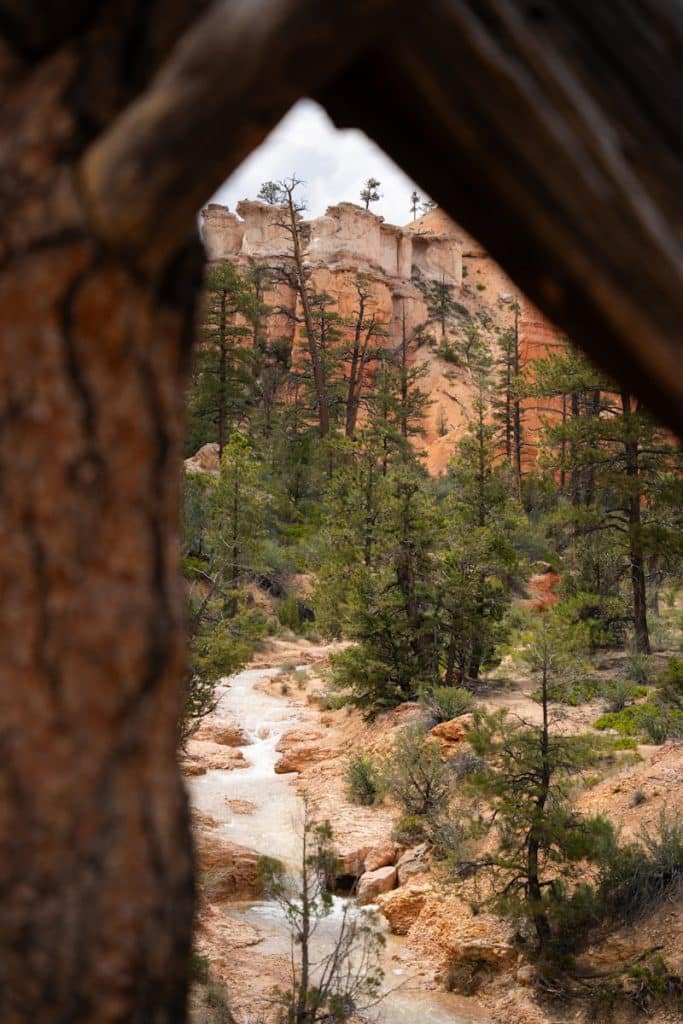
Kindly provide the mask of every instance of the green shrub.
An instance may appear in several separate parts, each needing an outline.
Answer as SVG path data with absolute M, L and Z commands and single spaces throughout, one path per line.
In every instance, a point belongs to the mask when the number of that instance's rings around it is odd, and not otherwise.
M 339 710 L 344 707 L 350 707 L 352 702 L 348 695 L 346 694 L 328 690 L 321 690 L 312 694 L 312 698 L 317 702 L 323 711 L 332 711 Z
M 683 825 L 677 822 L 671 823 L 662 814 L 655 834 L 643 829 L 638 842 L 632 842 L 620 847 L 615 844 L 608 851 L 603 865 L 599 889 L 599 898 L 605 914 L 630 923 L 678 896 L 683 888 Z
M 401 817 L 396 823 L 392 831 L 392 837 L 396 842 L 408 847 L 413 846 L 423 841 L 426 837 L 426 821 L 422 816 L 415 814 L 409 814 Z
M 575 707 L 589 702 L 595 699 L 600 693 L 600 681 L 590 678 L 573 680 L 554 685 L 549 688 L 549 699 L 553 702 Z M 534 700 L 540 700 L 540 690 L 532 694 Z
M 626 678 L 636 683 L 643 685 L 649 682 L 651 675 L 651 664 L 649 658 L 645 655 L 633 653 L 628 656 L 626 660 L 625 669 Z
M 225 989 L 221 985 L 214 983 L 209 983 L 205 992 L 205 1003 L 213 1012 L 213 1020 L 220 1024 L 234 1024 L 234 1019 L 231 1014 Z
M 683 658 L 671 657 L 668 662 L 667 667 L 658 675 L 656 693 L 658 702 L 670 707 L 683 710 Z
M 464 687 L 458 686 L 436 686 L 428 697 L 428 705 L 435 713 L 439 722 L 448 721 L 472 711 L 474 700 L 472 693 Z
M 299 631 L 301 627 L 301 621 L 299 601 L 295 594 L 288 593 L 278 602 L 277 609 L 277 614 L 278 620 L 282 626 L 290 629 L 295 633 Z
M 631 705 L 638 699 L 647 695 L 646 689 L 626 680 L 617 679 L 607 684 L 604 690 L 605 706 L 605 711 L 610 712 L 618 712 Z
M 599 730 L 612 729 L 618 732 L 621 736 L 641 737 L 658 746 L 668 739 L 683 736 L 683 711 L 669 708 L 650 702 L 646 702 L 624 708 L 620 711 L 603 713 L 594 723 L 594 727 Z
M 469 776 L 480 773 L 486 770 L 486 761 L 480 756 L 470 749 L 466 749 L 459 752 L 449 760 L 450 767 L 456 780 L 460 780 Z
M 477 290 L 482 291 L 486 290 L 485 289 L 485 285 L 483 283 L 477 282 L 476 286 Z
M 377 803 L 381 797 L 381 787 L 380 774 L 377 766 L 370 756 L 356 755 L 348 762 L 345 774 L 348 793 L 353 802 L 365 806 L 371 806 Z
M 648 1013 L 658 1006 L 673 1005 L 683 1011 L 683 977 L 673 973 L 666 961 L 660 956 L 654 956 L 648 961 L 634 965 L 628 971 L 628 996 L 641 1012 Z
M 446 809 L 452 789 L 453 773 L 442 760 L 438 744 L 426 741 L 426 730 L 421 726 L 408 726 L 401 730 L 395 740 L 393 751 L 384 762 L 382 772 L 384 786 L 388 794 L 402 806 L 406 814 L 422 816 Z
M 208 956 L 199 953 L 194 949 L 190 957 L 189 973 L 190 981 L 196 983 L 206 984 L 209 978 L 210 964 Z

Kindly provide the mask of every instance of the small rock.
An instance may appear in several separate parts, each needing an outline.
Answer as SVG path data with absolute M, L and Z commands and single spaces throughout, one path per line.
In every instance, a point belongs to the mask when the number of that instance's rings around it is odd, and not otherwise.
M 357 891 L 357 904 L 362 905 L 374 902 L 380 894 L 390 891 L 395 887 L 397 879 L 397 871 L 395 866 L 386 866 L 373 871 L 364 873 L 359 879 Z

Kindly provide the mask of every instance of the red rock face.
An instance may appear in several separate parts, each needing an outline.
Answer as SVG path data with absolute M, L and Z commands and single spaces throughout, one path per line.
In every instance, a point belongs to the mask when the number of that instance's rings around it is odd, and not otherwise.
M 305 246 L 304 259 L 314 291 L 331 296 L 330 309 L 339 314 L 337 347 L 348 350 L 358 310 L 357 278 L 361 273 L 372 291 L 368 310 L 381 326 L 383 335 L 374 342 L 395 351 L 401 342 L 404 314 L 411 362 L 425 365 L 426 371 L 422 386 L 432 399 L 424 421 L 425 434 L 419 441 L 429 473 L 436 476 L 444 472 L 464 431 L 474 396 L 468 372 L 436 355 L 440 339 L 438 325 L 429 324 L 424 296 L 414 282 L 416 272 L 426 281 L 449 283 L 453 296 L 494 345 L 499 333 L 514 326 L 516 305 L 519 309 L 518 327 L 522 367 L 558 345 L 558 332 L 532 305 L 479 244 L 437 208 L 403 227 L 385 224 L 382 218 L 349 202 L 328 208 L 323 217 L 302 223 L 301 235 Z M 239 202 L 236 214 L 214 204 L 203 210 L 203 237 L 210 261 L 229 260 L 244 269 L 258 262 L 273 267 L 287 267 L 292 242 L 282 228 L 285 210 L 258 202 Z M 306 365 L 308 357 L 301 325 L 301 308 L 293 288 L 284 280 L 269 285 L 262 298 L 272 310 L 264 325 L 269 341 L 288 345 L 294 367 Z M 531 401 L 525 403 L 524 425 L 527 432 L 523 463 L 529 470 L 537 458 L 536 436 L 541 423 L 541 410 Z M 427 343 L 418 344 L 414 336 L 417 328 L 426 324 Z M 369 362 L 363 386 L 369 385 L 376 366 Z

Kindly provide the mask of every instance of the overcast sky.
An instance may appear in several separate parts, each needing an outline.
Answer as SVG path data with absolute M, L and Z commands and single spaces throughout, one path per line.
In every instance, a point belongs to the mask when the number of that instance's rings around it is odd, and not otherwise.
M 308 202 L 307 217 L 320 216 L 329 205 L 343 201 L 360 202 L 359 192 L 365 180 L 371 176 L 380 180 L 382 200 L 372 205 L 373 212 L 380 214 L 390 223 L 405 224 L 411 219 L 410 194 L 416 186 L 368 137 L 358 130 L 337 130 L 321 107 L 310 100 L 302 100 L 290 111 L 264 142 L 242 165 L 217 192 L 212 201 L 221 203 L 234 210 L 237 202 L 244 198 L 255 198 L 262 182 L 266 180 L 277 180 L 295 174 L 306 181 L 300 190 Z

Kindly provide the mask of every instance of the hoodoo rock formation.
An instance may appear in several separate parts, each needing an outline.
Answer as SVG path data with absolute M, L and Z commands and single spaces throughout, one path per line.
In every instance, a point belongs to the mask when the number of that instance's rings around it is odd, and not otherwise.
M 430 472 L 440 474 L 450 457 L 472 406 L 473 388 L 468 372 L 438 352 L 444 329 L 428 303 L 429 286 L 446 286 L 464 321 L 472 324 L 486 337 L 494 350 L 503 331 L 516 331 L 521 366 L 547 352 L 557 341 L 557 332 L 478 243 L 437 207 L 404 227 L 387 224 L 382 217 L 347 201 L 328 208 L 323 216 L 299 223 L 306 270 L 315 291 L 327 294 L 342 323 L 352 323 L 358 308 L 357 283 L 360 275 L 370 292 L 369 311 L 382 327 L 382 344 L 391 350 L 400 346 L 404 330 L 410 342 L 410 362 L 427 364 L 422 388 L 432 397 L 425 417 L 423 441 Z M 278 272 L 291 260 L 291 237 L 284 225 L 285 208 L 247 199 L 237 204 L 236 213 L 219 204 L 209 204 L 202 212 L 202 235 L 209 262 L 231 261 L 242 270 L 258 265 Z M 296 359 L 298 303 L 295 289 L 281 276 L 269 276 L 262 296 L 272 311 L 266 329 L 269 337 L 289 340 Z M 538 411 L 527 401 L 524 412 L 529 433 L 524 454 L 525 462 L 535 459 L 533 433 L 539 422 Z

